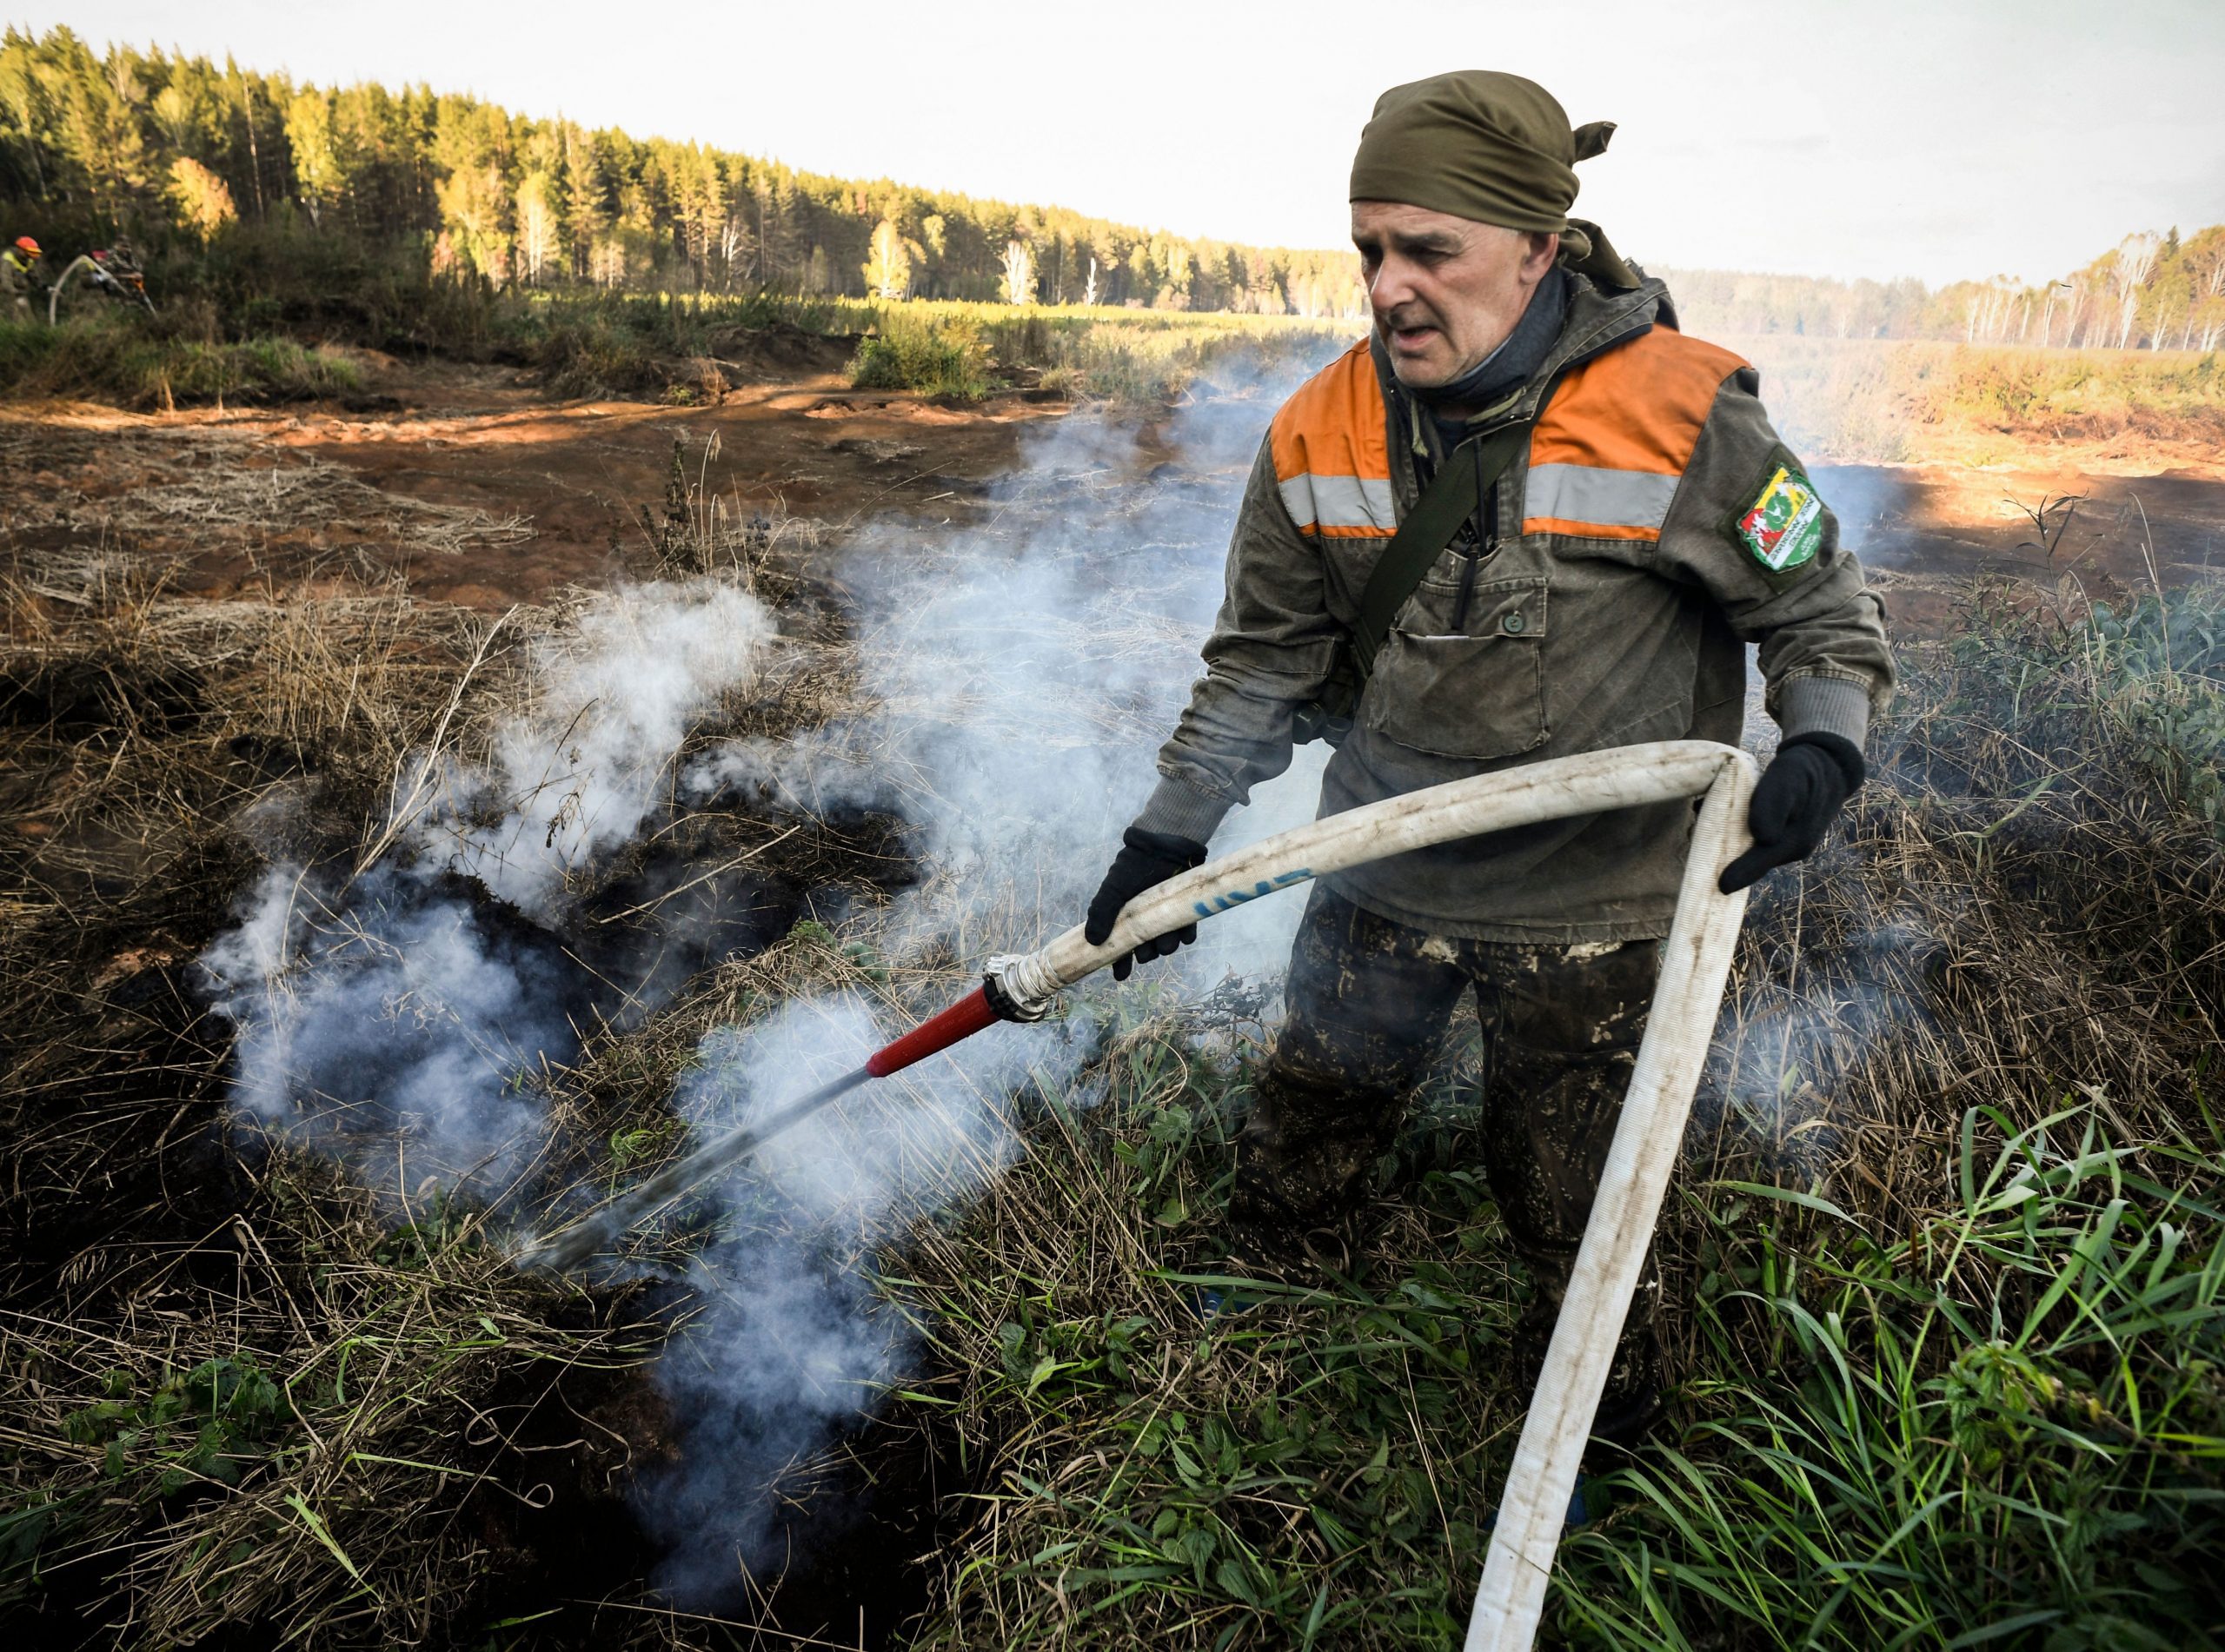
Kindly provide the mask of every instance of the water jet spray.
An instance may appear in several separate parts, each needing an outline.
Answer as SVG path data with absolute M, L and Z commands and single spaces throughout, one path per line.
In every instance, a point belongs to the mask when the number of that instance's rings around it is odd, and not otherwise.
M 1703 796 L 1649 1022 L 1564 1303 L 1509 1473 L 1466 1639 L 1466 1652 L 1513 1652 L 1531 1645 L 1578 1464 L 1672 1170 L 1720 1003 L 1747 895 L 1719 892 L 1720 871 L 1749 841 L 1744 820 L 1756 770 L 1746 753 L 1716 742 L 1683 740 L 1591 753 L 1454 781 L 1322 819 L 1267 839 L 1155 886 L 1127 905 L 1104 944 L 1093 947 L 1077 926 L 1033 953 L 992 958 L 980 989 L 873 1054 L 861 1067 L 712 1142 L 541 1242 L 521 1258 L 525 1266 L 563 1270 L 607 1251 L 626 1231 L 755 1153 L 765 1144 L 873 1078 L 889 1076 L 1004 1020 L 1038 1020 L 1063 991 L 1150 939 L 1322 875 L 1440 843 L 1546 820 Z

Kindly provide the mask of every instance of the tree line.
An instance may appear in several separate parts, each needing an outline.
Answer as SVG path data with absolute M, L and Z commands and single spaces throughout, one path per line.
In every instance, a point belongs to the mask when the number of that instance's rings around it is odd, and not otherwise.
M 1359 320 L 1367 311 L 1356 256 L 1348 249 L 1306 251 L 1175 236 L 1048 207 L 802 171 L 775 160 L 524 114 L 425 85 L 324 87 L 157 49 L 93 48 L 65 26 L 37 36 L 11 27 L 0 38 L 0 241 L 29 232 L 200 245 L 253 230 L 294 232 L 405 253 L 431 274 L 483 278 L 498 288 L 774 292 L 1219 310 Z M 2061 280 L 2030 285 L 2002 277 L 1929 289 L 1917 281 L 1845 281 L 1708 270 L 1662 270 L 1693 331 L 2209 350 L 2225 342 L 2225 225 L 2198 231 L 2139 234 Z
M 2182 236 L 2177 229 L 2138 234 L 2061 279 L 2030 284 L 2005 275 L 1929 289 L 1913 278 L 1883 282 L 1704 270 L 1664 271 L 1686 325 L 1701 332 L 1803 334 L 1827 337 L 1916 338 L 2046 347 L 2213 350 L 2225 342 L 2225 224 Z
M 1356 318 L 1365 312 L 1356 257 L 1348 251 L 1292 251 L 1152 232 L 1059 208 L 1011 203 L 896 183 L 834 177 L 706 146 L 528 116 L 425 85 L 322 87 L 201 57 L 116 45 L 99 54 L 65 26 L 37 36 L 11 27 L 0 40 L 0 197 L 12 207 L 10 237 L 37 221 L 97 234 L 209 240 L 246 226 L 294 226 L 311 233 L 422 247 L 433 272 L 481 275 L 498 286 L 734 290 L 1121 305 Z

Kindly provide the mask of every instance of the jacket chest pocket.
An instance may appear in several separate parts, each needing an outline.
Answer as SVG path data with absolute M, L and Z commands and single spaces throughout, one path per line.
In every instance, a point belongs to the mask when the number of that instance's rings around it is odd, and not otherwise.
M 1363 726 L 1408 748 L 1454 758 L 1484 760 L 1518 754 L 1541 746 L 1547 739 L 1542 654 L 1548 631 L 1548 581 L 1540 575 L 1478 583 L 1471 591 L 1465 629 L 1452 634 L 1418 634 L 1394 625 L 1370 675 L 1360 712 Z

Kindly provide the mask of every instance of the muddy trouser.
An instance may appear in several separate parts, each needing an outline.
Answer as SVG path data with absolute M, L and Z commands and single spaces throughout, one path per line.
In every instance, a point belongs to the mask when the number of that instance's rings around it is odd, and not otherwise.
M 1659 968 L 1657 941 L 1535 945 L 1437 937 L 1375 915 L 1317 885 L 1294 945 L 1285 992 L 1287 1014 L 1259 1076 L 1253 1108 L 1239 1139 L 1232 1217 L 1265 1239 L 1345 1225 L 1368 1197 L 1372 1173 L 1395 1136 L 1411 1094 L 1433 1065 L 1462 991 L 1473 986 L 1484 1032 L 1481 1134 L 1486 1178 L 1516 1248 L 1531 1266 L 1538 1290 L 1516 1335 L 1524 1386 L 1534 1382 L 1617 1123 Z M 1651 1420 L 1659 1383 L 1655 1324 L 1661 1289 L 1650 1257 L 1624 1328 L 1594 1432 L 1612 1441 L 1634 1436 Z

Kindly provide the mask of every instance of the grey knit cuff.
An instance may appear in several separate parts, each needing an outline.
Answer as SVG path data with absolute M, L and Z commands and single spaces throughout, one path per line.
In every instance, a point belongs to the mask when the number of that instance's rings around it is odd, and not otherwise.
M 1803 733 L 1824 733 L 1841 736 L 1859 750 L 1863 746 L 1869 722 L 1870 698 L 1867 690 L 1858 683 L 1837 677 L 1800 675 L 1785 680 L 1778 692 L 1775 714 L 1785 740 Z
M 1232 805 L 1173 777 L 1163 777 L 1133 824 L 1143 830 L 1190 839 L 1201 844 L 1207 843 Z

